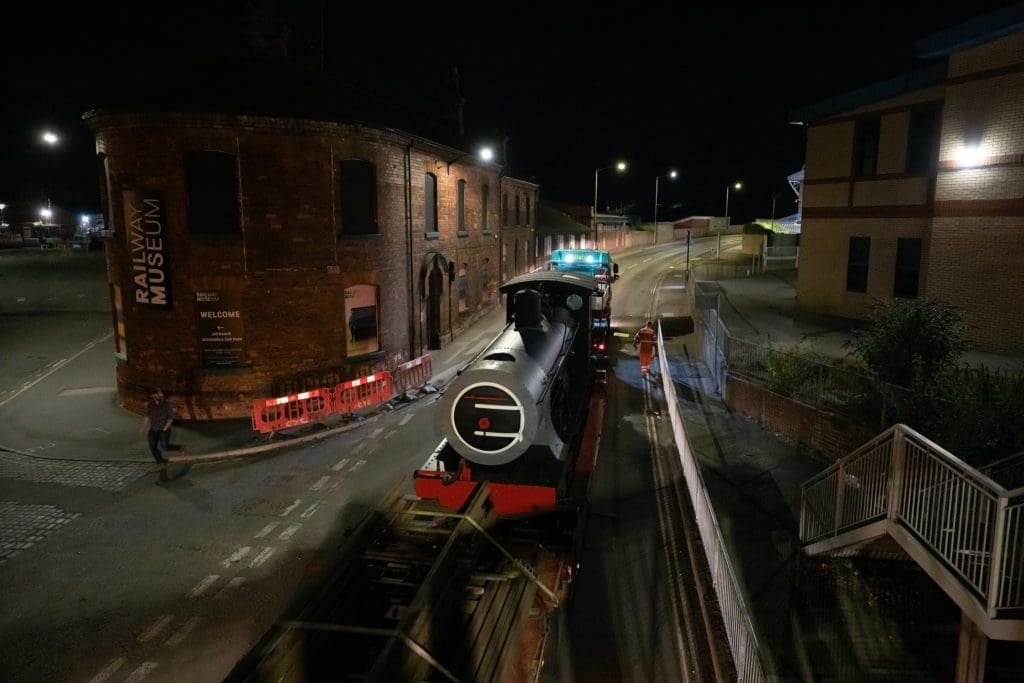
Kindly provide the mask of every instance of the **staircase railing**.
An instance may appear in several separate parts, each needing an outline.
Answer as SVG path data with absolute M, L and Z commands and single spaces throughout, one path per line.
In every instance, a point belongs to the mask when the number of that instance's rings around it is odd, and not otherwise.
M 803 484 L 799 538 L 810 552 L 818 552 L 889 532 L 902 545 L 924 550 L 935 562 L 931 569 L 939 567 L 965 589 L 989 619 L 1004 617 L 1019 620 L 1024 609 L 1024 487 L 1009 490 L 912 429 L 898 423 Z

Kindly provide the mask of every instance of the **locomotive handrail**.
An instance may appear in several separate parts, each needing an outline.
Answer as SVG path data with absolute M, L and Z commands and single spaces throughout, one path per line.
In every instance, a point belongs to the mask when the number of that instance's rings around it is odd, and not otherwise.
M 460 376 L 464 371 L 472 365 L 493 345 L 496 340 L 504 334 L 512 323 L 508 322 L 495 336 L 476 353 L 476 355 L 460 367 L 456 372 L 456 377 Z
M 419 516 L 428 516 L 464 520 L 472 526 L 507 559 L 517 565 L 527 578 L 533 583 L 546 595 L 553 601 L 555 608 L 560 604 L 557 595 L 542 582 L 523 561 L 514 557 L 473 518 L 465 514 L 436 511 L 418 510 L 414 511 L 402 511 L 398 513 Z

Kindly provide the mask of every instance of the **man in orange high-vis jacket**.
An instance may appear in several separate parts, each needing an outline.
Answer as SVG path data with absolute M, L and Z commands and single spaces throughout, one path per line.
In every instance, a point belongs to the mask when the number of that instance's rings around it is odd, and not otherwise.
M 639 348 L 640 364 L 641 374 L 644 378 L 648 375 L 651 361 L 656 349 L 656 335 L 651 321 L 647 321 L 644 327 L 639 330 L 634 337 L 633 342 L 634 348 Z

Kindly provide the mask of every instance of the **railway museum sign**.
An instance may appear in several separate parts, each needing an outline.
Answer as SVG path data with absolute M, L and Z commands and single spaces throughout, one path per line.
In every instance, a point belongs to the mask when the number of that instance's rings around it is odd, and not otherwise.
M 244 328 L 242 314 L 242 295 L 240 290 L 225 289 L 217 291 L 204 291 L 196 292 L 197 327 L 202 368 L 233 368 L 244 367 Z
M 164 197 L 162 192 L 125 190 L 123 194 L 123 206 L 128 244 L 131 262 L 132 299 L 135 303 L 167 309 L 172 307 L 172 300 L 169 267 L 169 252 Z

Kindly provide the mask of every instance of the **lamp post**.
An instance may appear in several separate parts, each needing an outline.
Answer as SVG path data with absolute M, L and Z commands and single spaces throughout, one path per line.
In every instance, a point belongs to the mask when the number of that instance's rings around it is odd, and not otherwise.
M 665 176 L 660 176 L 656 177 L 655 182 L 654 209 L 655 244 L 657 244 L 658 238 L 658 224 L 657 220 L 659 184 L 661 177 L 667 177 L 674 180 L 678 175 L 676 171 L 672 170 Z
M 598 243 L 597 224 L 597 208 L 598 186 L 598 178 L 601 171 L 614 167 L 612 166 L 600 167 L 594 170 L 594 194 L 592 220 L 593 222 L 593 234 L 594 246 L 596 249 Z M 625 162 L 620 161 L 615 164 L 614 168 L 622 173 L 627 167 Z
M 736 181 L 734 184 L 725 186 L 725 210 L 726 230 L 730 228 L 730 223 L 728 210 L 729 202 L 730 189 L 734 189 L 738 190 L 742 189 L 742 183 Z M 718 233 L 718 237 L 716 251 L 716 259 L 720 257 L 721 229 Z
M 5 210 L 7 207 L 6 203 L 0 203 L 0 230 L 5 229 L 7 226 L 4 215 Z

